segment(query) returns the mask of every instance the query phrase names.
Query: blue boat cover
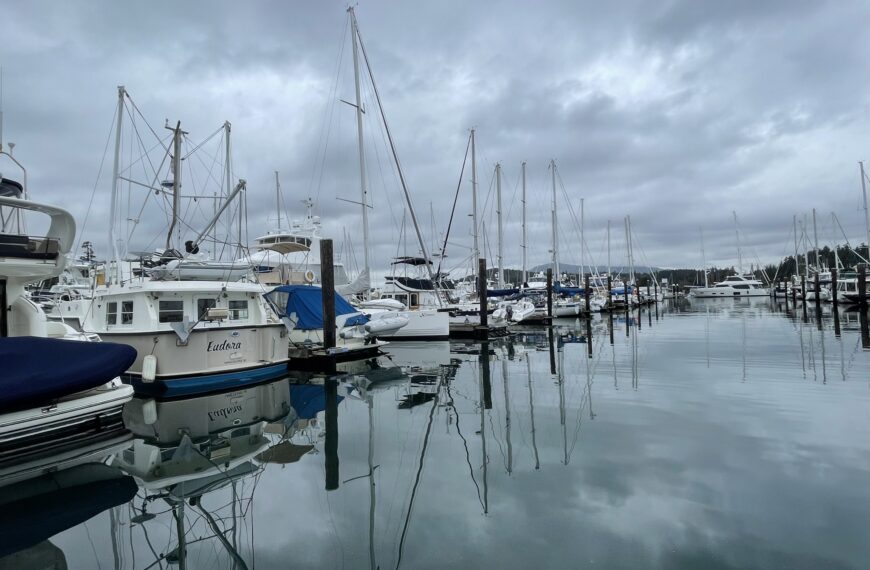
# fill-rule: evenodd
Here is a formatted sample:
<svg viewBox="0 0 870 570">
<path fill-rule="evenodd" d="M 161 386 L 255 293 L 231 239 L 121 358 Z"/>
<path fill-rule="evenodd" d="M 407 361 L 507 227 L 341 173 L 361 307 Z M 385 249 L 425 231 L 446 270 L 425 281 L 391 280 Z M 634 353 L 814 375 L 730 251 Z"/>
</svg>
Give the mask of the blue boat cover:
<svg viewBox="0 0 870 570">
<path fill-rule="evenodd" d="M 283 285 L 274 289 L 265 296 L 282 317 L 287 317 L 295 312 L 296 318 L 296 330 L 315 330 L 323 328 L 322 305 L 322 292 L 320 287 L 307 285 Z M 347 302 L 343 297 L 336 293 L 334 297 L 336 317 L 343 315 L 355 315 L 347 318 L 346 325 L 350 326 L 368 323 L 369 317 L 361 313 Z"/>
<path fill-rule="evenodd" d="M 575 295 L 584 295 L 584 289 L 580 287 L 574 287 L 564 286 L 558 281 L 554 283 L 553 289 L 554 293 L 559 294 L 572 296 Z"/>
<path fill-rule="evenodd" d="M 624 287 L 615 287 L 611 289 L 612 296 L 613 295 L 624 295 L 625 291 Z M 628 286 L 628 292 L 630 296 L 634 291 L 632 286 Z"/>
<path fill-rule="evenodd" d="M 513 295 L 519 293 L 520 289 L 516 288 L 510 289 L 487 289 L 487 297 L 497 297 L 508 296 Z"/>
<path fill-rule="evenodd" d="M 64 396 L 99 386 L 118 376 L 132 365 L 137 355 L 136 350 L 129 346 L 112 343 L 90 342 L 34 337 L 10 337 L 0 339 L 0 412 L 39 406 Z"/>
<path fill-rule="evenodd" d="M 325 392 L 323 385 L 307 384 L 290 384 L 290 391 L 291 405 L 299 419 L 314 419 L 320 411 L 324 411 L 326 407 Z M 337 403 L 339 403 L 345 398 L 342 396 L 337 396 Z"/>
</svg>

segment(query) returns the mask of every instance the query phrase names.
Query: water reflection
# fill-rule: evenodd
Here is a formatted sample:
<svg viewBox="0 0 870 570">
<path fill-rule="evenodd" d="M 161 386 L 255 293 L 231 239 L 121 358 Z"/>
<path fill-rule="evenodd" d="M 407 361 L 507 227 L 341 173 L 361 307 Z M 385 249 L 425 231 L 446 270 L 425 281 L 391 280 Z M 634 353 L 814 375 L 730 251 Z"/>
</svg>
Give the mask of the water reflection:
<svg viewBox="0 0 870 570">
<path fill-rule="evenodd" d="M 863 349 L 862 313 L 812 308 L 806 321 L 800 308 L 756 300 L 676 301 L 635 311 L 520 330 L 512 337 L 486 343 L 395 343 L 385 356 L 345 365 L 336 377 L 302 376 L 232 393 L 174 402 L 134 401 L 124 416 L 136 436 L 99 463 L 134 481 L 134 498 L 102 507 L 94 500 L 92 518 L 50 538 L 72 567 L 97 567 L 97 561 L 120 568 L 170 567 L 207 568 L 384 568 L 475 567 L 862 568 L 868 554 L 862 529 L 870 520 L 870 493 L 864 484 L 870 464 L 869 416 L 870 352 Z"/>
</svg>

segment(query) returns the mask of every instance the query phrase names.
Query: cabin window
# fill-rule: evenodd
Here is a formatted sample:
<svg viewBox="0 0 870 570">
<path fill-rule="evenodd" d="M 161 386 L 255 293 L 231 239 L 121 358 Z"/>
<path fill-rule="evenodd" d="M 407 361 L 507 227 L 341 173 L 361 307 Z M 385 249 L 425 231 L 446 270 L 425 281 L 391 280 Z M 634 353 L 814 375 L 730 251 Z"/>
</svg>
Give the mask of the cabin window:
<svg viewBox="0 0 870 570">
<path fill-rule="evenodd" d="M 107 302 L 106 317 L 106 325 L 117 325 L 117 313 L 118 307 L 117 302 Z"/>
<path fill-rule="evenodd" d="M 163 323 L 176 322 L 181 322 L 183 319 L 183 300 L 163 300 L 159 302 L 159 322 Z"/>
<path fill-rule="evenodd" d="M 736 284 L 732 286 L 735 289 L 747 290 L 751 287 L 749 285 L 743 284 Z"/>
<path fill-rule="evenodd" d="M 407 305 L 408 300 L 407 295 L 403 294 L 396 294 L 394 297 L 395 300 L 402 302 L 402 303 Z"/>
<path fill-rule="evenodd" d="M 133 323 L 133 301 L 123 301 L 121 304 L 121 325 L 129 325 Z"/>
<path fill-rule="evenodd" d="M 229 316 L 230 320 L 240 320 L 248 318 L 248 300 L 229 300 Z"/>
<path fill-rule="evenodd" d="M 202 299 L 197 299 L 197 315 L 199 320 L 207 319 L 208 314 L 208 310 L 216 307 L 216 300 L 209 298 Z"/>
</svg>

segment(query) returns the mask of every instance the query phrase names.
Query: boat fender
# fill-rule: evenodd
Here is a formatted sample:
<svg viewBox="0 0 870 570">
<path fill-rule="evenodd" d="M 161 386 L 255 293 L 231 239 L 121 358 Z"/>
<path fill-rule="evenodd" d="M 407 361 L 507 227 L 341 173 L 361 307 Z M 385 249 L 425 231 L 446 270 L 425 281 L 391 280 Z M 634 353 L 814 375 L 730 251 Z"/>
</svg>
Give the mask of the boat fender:
<svg viewBox="0 0 870 570">
<path fill-rule="evenodd" d="M 154 382 L 156 377 L 157 357 L 153 355 L 146 355 L 143 360 L 142 377 L 143 382 L 149 383 Z"/>
<path fill-rule="evenodd" d="M 313 271 L 309 269 L 304 274 L 304 278 L 307 283 L 313 283 L 315 280 L 315 275 Z"/>
<path fill-rule="evenodd" d="M 157 412 L 156 403 L 154 399 L 149 399 L 142 403 L 141 410 L 143 421 L 146 425 L 152 425 L 157 422 Z"/>
</svg>

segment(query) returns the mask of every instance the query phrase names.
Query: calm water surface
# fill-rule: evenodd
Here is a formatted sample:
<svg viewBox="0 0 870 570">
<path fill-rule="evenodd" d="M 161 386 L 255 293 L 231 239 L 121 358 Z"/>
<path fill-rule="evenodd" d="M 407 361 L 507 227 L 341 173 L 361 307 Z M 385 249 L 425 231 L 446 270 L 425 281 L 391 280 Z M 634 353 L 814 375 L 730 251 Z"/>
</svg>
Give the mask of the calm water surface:
<svg viewBox="0 0 870 570">
<path fill-rule="evenodd" d="M 811 307 L 807 320 L 763 299 L 751 303 L 715 300 L 645 311 L 627 322 L 624 316 L 561 324 L 551 339 L 546 329 L 523 329 L 512 338 L 483 344 L 436 342 L 391 345 L 389 357 L 351 366 L 338 383 L 314 377 L 312 385 L 288 388 L 286 382 L 160 408 L 156 424 L 132 410 L 130 416 L 136 439 L 94 446 L 75 469 L 111 466 L 83 491 L 54 495 L 3 515 L 20 535 L 0 537 L 5 567 L 25 567 L 34 561 L 68 568 L 450 568 L 867 568 L 870 560 L 870 485 L 870 352 L 863 349 L 858 314 L 839 313 L 839 336 L 829 307 L 818 321 Z M 29 483 L 0 489 L 5 501 Z M 60 484 L 42 483 L 39 489 L 55 491 Z"/>
</svg>

